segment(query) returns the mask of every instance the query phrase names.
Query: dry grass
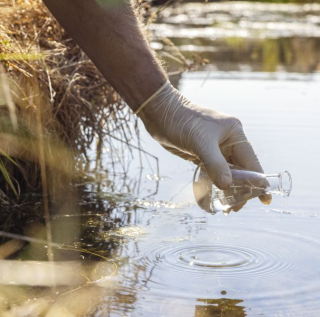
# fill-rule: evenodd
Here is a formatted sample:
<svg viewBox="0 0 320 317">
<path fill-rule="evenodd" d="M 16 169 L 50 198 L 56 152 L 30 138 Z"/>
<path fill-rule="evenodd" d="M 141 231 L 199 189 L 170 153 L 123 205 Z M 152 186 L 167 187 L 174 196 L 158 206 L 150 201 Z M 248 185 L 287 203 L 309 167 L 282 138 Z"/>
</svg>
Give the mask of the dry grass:
<svg viewBox="0 0 320 317">
<path fill-rule="evenodd" d="M 130 110 L 84 53 L 60 26 L 40 0 L 7 0 L 0 3 L 0 201 L 13 202 L 22 193 L 42 189 L 45 197 L 71 181 L 89 160 L 88 152 L 93 142 L 97 142 L 98 157 L 104 143 L 112 144 L 111 138 L 115 138 L 128 148 L 132 139 L 138 132 L 136 118 L 132 117 Z M 170 1 L 162 7 L 152 10 L 149 1 L 136 0 L 136 12 L 145 25 L 144 30 L 148 39 L 148 27 L 156 18 L 158 14 Z M 182 71 L 194 69 L 207 61 L 200 59 L 188 61 L 168 39 L 162 39 L 173 47 L 173 58 L 179 61 Z"/>
<path fill-rule="evenodd" d="M 53 180 L 50 176 L 54 175 L 54 182 L 66 181 L 65 175 L 73 174 L 75 163 L 80 164 L 88 159 L 87 152 L 94 140 L 98 140 L 101 147 L 104 139 L 114 133 L 128 144 L 132 136 L 129 124 L 131 114 L 126 105 L 83 52 L 65 32 L 40 1 L 36 0 L 12 1 L 0 2 L 0 55 L 1 65 L 0 106 L 0 150 L 15 160 L 18 168 L 4 156 L 2 158 L 17 192 L 22 191 L 39 189 L 41 185 L 41 160 L 45 162 L 45 173 L 48 179 Z M 12 192 L 12 188 L 2 175 L 2 194 Z"/>
</svg>

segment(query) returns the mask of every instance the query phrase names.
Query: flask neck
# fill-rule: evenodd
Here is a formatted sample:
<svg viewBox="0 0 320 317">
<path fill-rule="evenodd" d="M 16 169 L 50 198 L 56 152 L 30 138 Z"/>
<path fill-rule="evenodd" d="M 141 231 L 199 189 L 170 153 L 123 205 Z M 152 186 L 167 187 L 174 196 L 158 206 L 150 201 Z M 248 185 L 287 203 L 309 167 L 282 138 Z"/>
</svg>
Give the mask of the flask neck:
<svg viewBox="0 0 320 317">
<path fill-rule="evenodd" d="M 284 197 L 288 197 L 290 195 L 292 188 L 292 178 L 289 172 L 288 171 L 284 171 L 284 172 L 277 174 L 269 174 L 265 175 L 269 185 L 264 191 L 268 194 L 275 194 L 280 195 Z"/>
<path fill-rule="evenodd" d="M 290 173 L 286 171 L 278 174 L 264 174 L 251 171 L 242 170 L 238 169 L 231 169 L 232 177 L 234 181 L 234 187 L 249 187 L 253 189 L 260 190 L 265 194 L 275 194 L 280 195 L 285 197 L 289 196 L 292 188 L 292 179 Z"/>
</svg>

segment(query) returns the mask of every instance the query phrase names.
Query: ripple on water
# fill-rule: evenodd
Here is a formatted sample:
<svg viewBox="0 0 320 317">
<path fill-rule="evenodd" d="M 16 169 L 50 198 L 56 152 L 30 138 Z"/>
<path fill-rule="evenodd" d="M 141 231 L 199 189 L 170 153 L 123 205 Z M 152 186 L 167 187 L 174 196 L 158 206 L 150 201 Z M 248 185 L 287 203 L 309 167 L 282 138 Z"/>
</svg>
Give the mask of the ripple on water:
<svg viewBox="0 0 320 317">
<path fill-rule="evenodd" d="M 240 250 L 229 248 L 229 249 L 221 247 L 201 246 L 196 249 L 193 249 L 182 252 L 179 256 L 179 260 L 189 265 L 194 267 L 209 268 L 219 268 L 238 267 L 243 265 L 247 265 L 252 259 L 250 259 L 250 255 L 245 253 Z"/>
<path fill-rule="evenodd" d="M 226 292 L 230 298 L 238 298 L 250 302 L 251 307 L 265 307 L 267 311 L 273 312 L 286 311 L 301 311 L 307 305 L 311 317 L 320 307 L 320 285 L 315 277 L 320 275 L 320 238 L 318 234 L 310 232 L 305 233 L 299 221 L 293 228 L 287 222 L 286 225 L 291 229 L 287 231 L 264 228 L 260 226 L 246 226 L 216 225 L 213 231 L 207 230 L 200 233 L 195 241 L 193 236 L 187 241 L 181 240 L 177 241 L 154 239 L 152 245 L 149 240 L 140 251 L 139 256 L 134 260 L 140 269 L 139 284 L 158 296 L 168 296 L 168 294 L 176 294 L 182 298 L 221 298 L 221 291 Z M 211 243 L 207 243 L 210 238 Z"/>
<path fill-rule="evenodd" d="M 264 276 L 277 276 L 283 272 L 291 272 L 299 270 L 299 265 L 292 259 L 290 259 L 290 254 L 286 254 L 273 249 L 265 249 L 246 246 L 223 244 L 211 244 L 206 245 L 185 243 L 186 244 L 166 245 L 156 250 L 148 250 L 148 254 L 141 260 L 146 265 L 156 265 L 157 269 L 164 271 L 169 270 L 184 274 L 191 274 L 197 276 L 202 276 L 213 277 L 212 273 L 219 273 L 219 277 L 238 277 L 247 278 L 255 276 L 263 277 Z"/>
</svg>

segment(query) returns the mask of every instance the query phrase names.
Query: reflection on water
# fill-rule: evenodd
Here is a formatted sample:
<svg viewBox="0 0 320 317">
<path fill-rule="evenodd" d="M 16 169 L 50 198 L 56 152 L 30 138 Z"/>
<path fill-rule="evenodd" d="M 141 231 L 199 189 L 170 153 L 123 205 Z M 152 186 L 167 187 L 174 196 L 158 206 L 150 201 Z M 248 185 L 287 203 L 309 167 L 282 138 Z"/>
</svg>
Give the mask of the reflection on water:
<svg viewBox="0 0 320 317">
<path fill-rule="evenodd" d="M 242 300 L 230 299 L 199 299 L 197 304 L 195 307 L 195 312 L 194 317 L 217 316 L 223 316 L 238 317 L 242 317 L 246 316 L 245 309 L 244 311 L 245 306 L 241 306 Z"/>
<path fill-rule="evenodd" d="M 157 23 L 152 25 L 153 35 L 153 45 L 156 49 L 160 49 L 175 56 L 173 48 L 161 40 L 168 37 L 183 53 L 186 57 L 191 58 L 195 55 L 199 55 L 213 63 L 218 70 L 229 71 L 233 70 L 240 71 L 244 70 L 273 72 L 280 70 L 308 73 L 320 70 L 320 4 L 314 4 L 299 5 L 295 4 L 269 4 L 238 2 L 224 2 L 220 3 L 201 3 L 182 5 L 165 9 L 159 16 Z M 176 61 L 169 58 L 170 62 L 179 66 Z"/>
<path fill-rule="evenodd" d="M 98 162 L 94 149 L 85 179 L 72 191 L 66 187 L 60 197 L 50 205 L 54 257 L 56 264 L 52 267 L 47 263 L 48 251 L 40 197 L 34 196 L 33 202 L 16 207 L 1 206 L 0 230 L 14 234 L 0 239 L 0 315 L 5 317 L 38 316 L 233 316 L 318 316 L 320 308 L 320 286 L 317 279 L 320 273 L 320 252 L 318 170 L 320 140 L 319 75 L 278 72 L 270 75 L 261 71 L 279 69 L 285 58 L 293 71 L 310 72 L 315 70 L 319 54 L 307 59 L 303 54 L 314 54 L 319 45 L 316 38 L 285 37 L 283 32 L 295 17 L 300 24 L 308 23 L 309 30 L 317 31 L 318 6 L 280 6 L 237 4 L 232 11 L 229 4 L 218 3 L 210 6 L 206 15 L 195 5 L 173 9 L 172 15 L 163 13 L 168 27 L 178 19 L 187 24 L 184 14 L 192 15 L 199 31 L 214 18 L 238 24 L 248 27 L 256 15 L 264 23 L 281 20 L 284 24 L 279 37 L 263 39 L 234 37 L 211 39 L 190 37 L 190 42 L 177 36 L 175 42 L 205 47 L 214 46 L 209 54 L 221 54 L 216 63 L 222 70 L 184 75 L 176 78 L 180 89 L 189 98 L 199 103 L 240 117 L 266 171 L 290 169 L 296 185 L 289 200 L 275 198 L 271 206 L 265 207 L 252 200 L 238 213 L 209 215 L 194 204 L 191 184 L 194 166 L 167 153 L 142 130 L 141 142 L 146 150 L 159 157 L 160 175 L 155 159 L 133 147 L 131 153 L 113 153 L 114 160 L 110 160 L 110 148 L 104 148 Z M 257 51 L 268 60 L 266 69 L 258 58 L 255 65 L 245 52 Z M 226 64 L 222 51 L 214 47 L 220 42 L 234 63 Z M 242 69 L 242 72 L 223 72 L 223 65 L 228 69 Z M 246 57 L 252 69 L 240 64 Z M 284 52 L 293 52 L 290 58 L 284 56 Z M 299 63 L 296 56 L 304 50 Z M 296 48 L 285 51 L 285 45 Z M 26 240 L 20 240 L 19 235 L 23 235 Z M 186 10 L 179 15 L 177 10 Z M 274 29 L 280 28 L 276 22 Z"/>
</svg>

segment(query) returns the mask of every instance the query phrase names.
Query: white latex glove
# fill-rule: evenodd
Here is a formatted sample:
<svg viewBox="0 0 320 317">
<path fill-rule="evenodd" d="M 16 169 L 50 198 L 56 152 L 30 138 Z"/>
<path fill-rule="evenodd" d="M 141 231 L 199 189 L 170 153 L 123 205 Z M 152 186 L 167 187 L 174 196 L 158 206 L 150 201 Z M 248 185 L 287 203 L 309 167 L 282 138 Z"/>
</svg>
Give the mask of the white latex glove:
<svg viewBox="0 0 320 317">
<path fill-rule="evenodd" d="M 231 172 L 227 162 L 237 165 L 249 170 L 263 173 L 263 170 L 253 149 L 246 137 L 240 120 L 232 116 L 199 106 L 189 101 L 182 95 L 168 82 L 143 104 L 143 108 L 138 114 L 150 135 L 162 145 L 166 149 L 172 153 L 182 158 L 193 162 L 198 165 L 202 161 L 210 178 L 215 185 L 221 189 L 225 189 L 232 184 Z M 270 204 L 271 200 L 271 195 L 265 195 L 258 198 L 265 204 Z"/>
</svg>

